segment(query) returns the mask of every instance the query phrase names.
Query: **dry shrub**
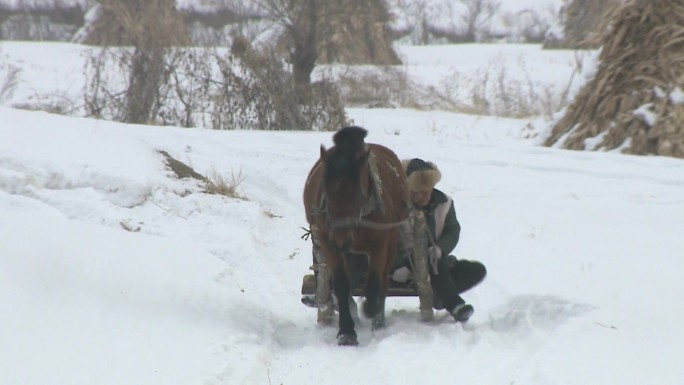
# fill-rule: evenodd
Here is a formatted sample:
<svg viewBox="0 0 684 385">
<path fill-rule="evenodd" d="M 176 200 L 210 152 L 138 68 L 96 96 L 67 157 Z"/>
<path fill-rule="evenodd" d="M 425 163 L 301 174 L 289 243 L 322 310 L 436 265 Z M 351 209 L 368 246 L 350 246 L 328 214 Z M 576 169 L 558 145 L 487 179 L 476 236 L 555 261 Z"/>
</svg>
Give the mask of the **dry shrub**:
<svg viewBox="0 0 684 385">
<path fill-rule="evenodd" d="M 11 107 L 31 111 L 42 111 L 54 114 L 63 115 L 73 115 L 80 107 L 72 97 L 64 93 L 56 91 L 51 93 L 43 94 L 36 94 L 27 101 L 19 103 L 13 103 Z"/>
<path fill-rule="evenodd" d="M 169 125 L 188 127 L 210 127 L 213 96 L 217 91 L 216 61 L 220 60 L 213 51 L 202 48 L 175 48 L 167 51 L 161 64 L 162 82 L 155 86 L 154 101 L 149 111 L 148 124 Z M 128 78 L 131 71 L 132 57 L 130 48 L 110 48 L 94 49 L 87 54 L 85 67 L 86 85 L 83 93 L 85 101 L 85 112 L 87 116 L 116 121 L 126 121 L 128 108 L 127 97 Z"/>
<path fill-rule="evenodd" d="M 298 84 L 280 59 L 271 51 L 260 52 L 253 49 L 243 41 L 238 39 L 232 50 L 233 54 L 224 60 L 218 61 L 221 75 L 220 89 L 216 97 L 212 114 L 214 128 L 224 129 L 239 128 L 267 130 L 308 130 L 333 131 L 347 124 L 347 117 L 335 85 L 325 80 L 312 84 Z"/>
<path fill-rule="evenodd" d="M 124 105 L 122 122 L 147 124 L 152 122 L 157 114 L 161 103 L 160 90 L 168 84 L 168 73 L 165 69 L 165 61 L 169 47 L 190 44 L 183 22 L 176 9 L 175 0 L 100 0 L 96 20 L 93 24 L 88 26 L 83 42 L 87 44 L 95 44 L 107 46 L 118 45 L 129 45 L 134 47 L 130 50 L 119 50 L 121 55 L 119 62 L 125 70 L 127 85 L 121 101 Z"/>
<path fill-rule="evenodd" d="M 360 67 L 349 67 L 335 76 L 343 102 L 347 106 L 371 108 L 388 108 L 399 107 L 422 108 L 417 99 L 416 85 L 411 83 L 406 72 L 399 68 L 389 66 L 383 67 L 364 66 Z"/>
<path fill-rule="evenodd" d="M 453 105 L 452 110 L 479 115 L 491 115 L 507 117 L 521 117 L 535 115 L 534 102 L 538 101 L 535 88 L 511 76 L 508 70 L 504 65 L 492 62 L 476 71 L 475 76 L 467 76 L 455 71 L 450 74 L 442 84 L 442 88 L 435 91 L 442 101 L 451 101 Z"/>
<path fill-rule="evenodd" d="M 89 50 L 85 55 L 84 73 L 86 78 L 83 92 L 85 116 L 108 120 L 123 121 L 125 113 L 125 104 L 124 100 L 125 90 L 124 84 L 128 68 L 127 54 L 122 53 L 120 49 Z"/>
<path fill-rule="evenodd" d="M 247 198 L 238 191 L 239 185 L 243 182 L 245 178 L 240 170 L 237 175 L 232 172 L 230 178 L 226 178 L 215 172 L 211 178 L 207 178 L 204 185 L 203 192 L 210 194 L 220 195 L 243 200 L 247 200 Z"/>
<path fill-rule="evenodd" d="M 86 78 L 83 94 L 85 112 L 86 116 L 122 122 L 127 122 L 132 115 L 128 109 L 134 99 L 132 91 L 139 88 L 128 81 L 132 79 L 141 79 L 144 74 L 133 75 L 134 68 L 133 59 L 135 52 L 133 48 L 125 48 L 109 48 L 95 49 L 88 51 L 84 67 Z M 153 102 L 146 109 L 143 123 L 148 124 L 153 123 L 163 100 L 168 95 L 168 88 L 164 82 L 151 82 L 149 83 L 136 83 L 140 85 L 148 84 L 149 92 L 144 92 L 139 97 L 144 98 L 148 95 L 155 95 L 153 100 L 147 99 L 146 103 L 150 101 Z M 142 111 L 136 107 L 136 112 Z M 156 75 L 151 77 L 156 80 Z M 159 62 L 163 64 L 165 59 Z"/>
<path fill-rule="evenodd" d="M 212 49 L 200 48 L 176 48 L 168 51 L 160 65 L 163 80 L 156 88 L 155 97 L 147 123 L 219 129 L 302 130 L 334 131 L 347 123 L 346 114 L 335 85 L 327 81 L 316 82 L 303 88 L 295 84 L 291 74 L 283 62 L 270 53 L 255 52 L 250 49 L 249 53 L 221 55 Z M 126 122 L 128 108 L 126 83 L 131 65 L 130 49 L 121 48 L 108 48 L 92 54 L 88 61 L 86 72 L 88 79 L 85 93 L 87 115 Z"/>
<path fill-rule="evenodd" d="M 237 188 L 245 178 L 240 170 L 236 176 L 233 172 L 229 178 L 225 178 L 217 172 L 214 172 L 212 177 L 207 177 L 195 171 L 192 167 L 181 161 L 173 157 L 166 151 L 160 150 L 159 152 L 164 158 L 165 163 L 170 170 L 174 173 L 175 177 L 181 179 L 190 178 L 199 181 L 202 185 L 202 192 L 209 194 L 220 195 L 244 200 L 248 199 L 238 192 Z"/>
<path fill-rule="evenodd" d="M 545 143 L 549 146 L 555 145 L 570 149 L 620 149 L 624 152 L 636 154 L 653 154 L 684 157 L 684 99 L 682 91 L 684 80 L 684 4 L 667 0 L 637 0 L 623 6 L 617 10 L 610 29 L 602 38 L 602 50 L 599 57 L 599 66 L 595 77 L 587 84 L 555 125 Z"/>
<path fill-rule="evenodd" d="M 157 115 L 157 121 L 164 125 L 175 125 L 185 127 L 210 127 L 213 95 L 217 92 L 216 77 L 216 61 L 221 59 L 210 49 L 199 49 L 189 48 L 174 50 L 167 54 L 165 71 L 168 75 L 168 94 L 164 98 Z"/>
<path fill-rule="evenodd" d="M 524 118 L 536 116 L 551 117 L 559 108 L 565 104 L 565 95 L 550 85 L 537 82 L 532 79 L 531 71 L 522 59 L 517 62 L 517 67 L 507 66 L 500 61 L 493 61 L 478 71 L 474 77 L 466 78 L 461 77 L 456 71 L 446 82 L 446 86 L 452 84 L 461 85 L 468 97 L 460 100 L 461 110 L 476 114 L 515 118 Z M 518 73 L 523 77 L 513 75 Z"/>
<path fill-rule="evenodd" d="M 22 69 L 10 63 L 8 63 L 3 60 L 0 64 L 0 105 L 11 99 L 13 95 L 15 90 L 19 83 L 21 71 Z M 2 53 L 0 50 L 0 54 Z"/>
<path fill-rule="evenodd" d="M 442 80 L 438 87 L 424 86 L 411 80 L 404 68 L 390 66 L 385 67 L 356 66 L 347 68 L 334 75 L 340 90 L 345 105 L 368 108 L 411 108 L 425 110 L 440 110 L 472 114 L 519 118 L 542 115 L 550 118 L 559 108 L 566 104 L 566 94 L 549 85 L 537 82 L 533 79 L 524 61 L 520 60 L 517 68 L 508 67 L 500 60 L 496 60 L 481 68 L 474 74 L 466 74 L 454 71 Z M 515 76 L 516 72 L 525 76 Z"/>
<path fill-rule="evenodd" d="M 18 1 L 0 1 L 0 40 L 31 41 L 68 41 L 77 29 L 83 24 L 85 12 L 88 5 L 86 0 L 77 1 L 61 0 L 22 0 Z"/>
</svg>

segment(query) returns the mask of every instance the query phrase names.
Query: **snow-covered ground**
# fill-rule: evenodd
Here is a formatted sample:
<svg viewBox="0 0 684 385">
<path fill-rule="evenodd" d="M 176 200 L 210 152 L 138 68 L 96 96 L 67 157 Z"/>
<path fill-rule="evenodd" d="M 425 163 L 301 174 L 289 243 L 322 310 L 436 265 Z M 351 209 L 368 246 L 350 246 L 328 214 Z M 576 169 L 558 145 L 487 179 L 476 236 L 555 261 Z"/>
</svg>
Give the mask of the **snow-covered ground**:
<svg viewBox="0 0 684 385">
<path fill-rule="evenodd" d="M 465 328 L 440 311 L 434 323 L 420 323 L 416 298 L 390 298 L 387 305 L 388 328 L 372 332 L 367 321 L 358 327 L 360 347 L 342 348 L 336 345 L 336 327 L 318 327 L 315 312 L 299 303 L 301 279 L 311 263 L 310 243 L 300 238 L 306 225 L 301 200 L 303 182 L 322 145 L 331 145 L 332 133 L 224 131 L 129 125 L 0 107 L 0 382 L 4 384 L 381 384 L 430 383 L 575 385 L 580 384 L 683 384 L 684 335 L 679 325 L 684 306 L 678 299 L 684 262 L 684 161 L 678 158 L 628 156 L 613 152 L 573 152 L 538 146 L 539 138 L 528 139 L 530 121 L 436 112 L 395 109 L 348 109 L 351 119 L 369 130 L 368 141 L 388 145 L 402 158 L 417 157 L 436 162 L 444 176 L 439 188 L 453 196 L 463 232 L 455 253 L 460 258 L 481 260 L 488 268 L 488 278 L 464 296 L 477 310 Z M 79 60 L 81 47 L 67 44 L 3 43 L 2 52 L 21 66 L 21 83 L 6 105 L 39 90 L 79 91 L 83 81 Z M 174 179 L 157 150 L 163 150 L 206 175 L 241 179 L 238 190 L 244 199 L 204 194 L 195 182 Z M 515 61 L 522 54 L 535 65 L 534 77 L 566 85 L 573 69 L 566 52 L 545 52 L 542 60 L 530 47 L 506 46 L 500 58 Z M 430 54 L 462 70 L 483 59 L 477 46 L 466 52 L 447 46 Z M 431 82 L 430 61 L 422 50 L 406 50 L 409 66 L 425 63 L 417 72 Z M 530 124 L 538 128 L 545 125 L 537 119 Z"/>
</svg>

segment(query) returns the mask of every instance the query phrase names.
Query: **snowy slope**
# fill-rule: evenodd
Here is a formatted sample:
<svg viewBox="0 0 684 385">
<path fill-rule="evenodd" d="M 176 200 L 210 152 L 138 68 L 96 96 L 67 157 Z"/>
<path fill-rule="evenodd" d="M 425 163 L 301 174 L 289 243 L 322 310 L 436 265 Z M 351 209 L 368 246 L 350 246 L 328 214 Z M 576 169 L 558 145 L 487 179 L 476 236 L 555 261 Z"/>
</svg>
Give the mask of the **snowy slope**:
<svg viewBox="0 0 684 385">
<path fill-rule="evenodd" d="M 387 329 L 372 333 L 367 322 L 359 327 L 359 348 L 341 348 L 336 345 L 336 329 L 316 326 L 314 311 L 299 304 L 299 287 L 311 259 L 309 243 L 300 239 L 305 225 L 300 195 L 306 173 L 318 154 L 319 144 L 331 145 L 330 133 L 211 131 L 125 125 L 0 108 L 0 271 L 0 341 L 0 376 L 6 384 L 193 384 L 412 383 L 428 379 L 430 383 L 507 384 L 680 384 L 684 377 L 679 363 L 684 339 L 677 322 L 684 310 L 675 297 L 681 287 L 684 211 L 684 162 L 670 158 L 626 156 L 614 153 L 579 153 L 539 147 L 518 135 L 525 122 L 453 114 L 389 110 L 349 110 L 352 117 L 370 130 L 368 141 L 387 144 L 403 158 L 416 156 L 436 161 L 445 176 L 439 186 L 454 197 L 463 232 L 456 256 L 483 261 L 490 271 L 486 281 L 465 295 L 477 311 L 466 328 L 454 324 L 442 310 L 433 324 L 420 323 L 416 299 L 389 299 Z M 239 190 L 246 200 L 203 194 L 195 183 L 173 179 L 156 150 L 164 150 L 206 175 L 244 175 Z M 125 231 L 120 222 L 128 223 L 136 232 Z"/>
</svg>

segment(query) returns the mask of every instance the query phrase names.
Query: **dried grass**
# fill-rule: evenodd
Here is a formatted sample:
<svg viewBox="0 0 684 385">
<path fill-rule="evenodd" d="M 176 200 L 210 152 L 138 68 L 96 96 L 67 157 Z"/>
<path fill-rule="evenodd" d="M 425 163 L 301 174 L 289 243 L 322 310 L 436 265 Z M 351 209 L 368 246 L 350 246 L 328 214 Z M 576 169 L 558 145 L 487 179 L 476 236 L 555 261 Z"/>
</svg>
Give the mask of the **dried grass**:
<svg viewBox="0 0 684 385">
<path fill-rule="evenodd" d="M 165 158 L 165 162 L 167 166 L 175 175 L 179 179 L 189 178 L 194 179 L 200 182 L 202 186 L 202 192 L 209 194 L 220 195 L 243 200 L 248 199 L 238 191 L 238 187 L 245 178 L 241 169 L 236 176 L 232 171 L 229 178 L 224 177 L 217 172 L 213 173 L 212 177 L 207 177 L 197 172 L 190 166 L 174 158 L 166 151 L 160 150 L 159 153 Z"/>
<path fill-rule="evenodd" d="M 422 110 L 439 110 L 470 114 L 517 118 L 544 116 L 550 118 L 554 113 L 567 104 L 567 91 L 560 92 L 551 86 L 535 81 L 531 71 L 524 60 L 520 60 L 517 67 L 512 69 L 501 60 L 493 60 L 488 64 L 483 66 L 474 75 L 453 70 L 450 74 L 441 80 L 438 86 L 426 86 L 411 80 L 409 75 L 404 67 L 392 66 L 383 67 L 375 66 L 351 66 L 335 74 L 331 72 L 328 76 L 335 79 L 340 91 L 343 102 L 347 106 L 367 108 L 408 108 Z"/>
<path fill-rule="evenodd" d="M 17 66 L 10 64 L 6 64 L 0 61 L 0 103 L 3 103 L 12 98 L 15 90 L 20 80 L 21 69 Z"/>
<path fill-rule="evenodd" d="M 216 172 L 211 178 L 206 179 L 203 191 L 208 194 L 220 195 L 243 200 L 247 200 L 247 198 L 238 191 L 238 187 L 245 178 L 240 170 L 237 175 L 232 172 L 230 178 L 226 178 Z"/>
</svg>

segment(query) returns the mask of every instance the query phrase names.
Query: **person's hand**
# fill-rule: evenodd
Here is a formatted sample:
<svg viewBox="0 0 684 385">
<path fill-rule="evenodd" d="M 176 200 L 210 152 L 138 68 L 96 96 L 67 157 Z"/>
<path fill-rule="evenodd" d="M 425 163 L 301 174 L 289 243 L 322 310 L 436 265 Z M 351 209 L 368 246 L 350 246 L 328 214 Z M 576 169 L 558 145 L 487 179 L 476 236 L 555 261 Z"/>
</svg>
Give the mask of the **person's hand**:
<svg viewBox="0 0 684 385">
<path fill-rule="evenodd" d="M 436 275 L 438 274 L 438 264 L 439 260 L 442 256 L 442 251 L 440 247 L 436 245 L 429 247 L 428 252 L 428 261 L 431 266 L 432 266 L 433 270 Z"/>
<path fill-rule="evenodd" d="M 392 280 L 396 282 L 404 283 L 409 280 L 408 279 L 410 275 L 411 272 L 409 268 L 405 266 L 395 269 L 392 275 Z"/>
</svg>

